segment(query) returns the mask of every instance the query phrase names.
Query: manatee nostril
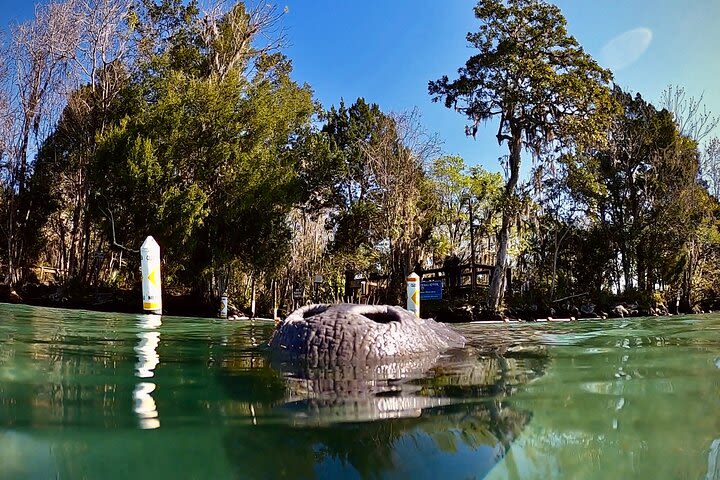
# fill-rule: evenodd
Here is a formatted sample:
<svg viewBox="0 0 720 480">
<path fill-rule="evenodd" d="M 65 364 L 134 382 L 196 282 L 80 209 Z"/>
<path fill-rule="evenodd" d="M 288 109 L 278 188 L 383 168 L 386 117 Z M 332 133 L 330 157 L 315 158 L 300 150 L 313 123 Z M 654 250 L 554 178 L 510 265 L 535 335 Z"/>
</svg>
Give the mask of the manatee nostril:
<svg viewBox="0 0 720 480">
<path fill-rule="evenodd" d="M 329 308 L 329 305 L 314 305 L 307 307 L 302 308 L 302 315 L 303 319 L 305 319 L 314 316 L 323 312 Z"/>
<path fill-rule="evenodd" d="M 392 311 L 387 311 L 385 312 L 372 312 L 362 313 L 362 315 L 371 320 L 377 323 L 385 324 L 389 323 L 393 321 L 400 321 L 400 318 L 398 314 Z"/>
</svg>

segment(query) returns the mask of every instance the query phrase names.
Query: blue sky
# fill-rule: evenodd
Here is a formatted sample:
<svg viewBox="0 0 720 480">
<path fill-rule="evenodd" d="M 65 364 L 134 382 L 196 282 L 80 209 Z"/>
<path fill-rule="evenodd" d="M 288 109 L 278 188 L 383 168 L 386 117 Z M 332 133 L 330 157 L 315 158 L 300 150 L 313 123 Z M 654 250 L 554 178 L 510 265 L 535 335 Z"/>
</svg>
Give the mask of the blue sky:
<svg viewBox="0 0 720 480">
<path fill-rule="evenodd" d="M 368 1 L 288 0 L 289 13 L 286 22 L 291 43 L 288 53 L 294 62 L 296 79 L 309 82 L 324 105 L 336 104 L 342 96 L 348 103 L 360 96 L 377 103 L 385 110 L 403 110 L 419 107 L 427 130 L 440 134 L 445 152 L 463 156 L 468 163 L 482 165 L 491 170 L 499 170 L 498 155 L 506 155 L 506 147 L 499 148 L 494 138 L 497 126 L 490 123 L 479 130 L 476 142 L 464 136 L 465 121 L 459 114 L 431 102 L 427 92 L 427 82 L 446 74 L 451 77 L 472 53 L 465 41 L 465 34 L 478 26 L 472 12 L 475 1 L 461 0 Z M 616 82 L 624 88 L 642 93 L 649 101 L 658 102 L 662 91 L 670 84 L 682 86 L 693 96 L 704 94 L 704 102 L 711 111 L 720 114 L 720 62 L 718 51 L 720 47 L 720 0 L 692 0 L 685 2 L 674 0 L 563 0 L 556 2 L 567 18 L 569 32 L 604 66 L 613 67 Z"/>
<path fill-rule="evenodd" d="M 294 64 L 294 79 L 309 83 L 324 106 L 328 107 L 343 98 L 349 103 L 359 96 L 379 104 L 384 111 L 420 108 L 427 131 L 440 134 L 445 152 L 463 156 L 468 163 L 482 165 L 491 170 L 498 170 L 497 156 L 506 154 L 505 147 L 499 148 L 494 140 L 495 125 L 489 124 L 479 130 L 476 141 L 466 138 L 463 131 L 464 119 L 458 114 L 430 101 L 427 91 L 427 82 L 446 74 L 452 77 L 473 51 L 466 46 L 465 34 L 478 27 L 471 11 L 476 2 L 468 0 L 287 0 L 278 4 L 289 8 L 284 20 L 290 44 L 286 51 Z M 711 111 L 720 114 L 720 59 L 718 53 L 720 46 L 720 0 L 605 0 L 556 0 L 566 17 L 570 33 L 603 65 L 613 68 L 616 82 L 626 89 L 639 92 L 650 101 L 657 102 L 663 89 L 672 84 L 682 86 L 692 96 L 704 95 L 704 102 Z M 0 23 L 5 24 L 32 16 L 32 2 L 24 0 L 0 0 Z"/>
</svg>

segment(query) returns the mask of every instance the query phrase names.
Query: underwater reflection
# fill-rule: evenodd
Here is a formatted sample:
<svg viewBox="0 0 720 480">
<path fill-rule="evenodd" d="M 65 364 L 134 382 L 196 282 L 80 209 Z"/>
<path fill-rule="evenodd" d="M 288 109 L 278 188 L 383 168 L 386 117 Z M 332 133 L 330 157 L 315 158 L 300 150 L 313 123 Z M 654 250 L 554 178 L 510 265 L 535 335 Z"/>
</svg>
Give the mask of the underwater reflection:
<svg viewBox="0 0 720 480">
<path fill-rule="evenodd" d="M 425 409 L 468 403 L 476 403 L 498 398 L 510 393 L 506 386 L 518 383 L 518 365 L 516 360 L 499 357 L 460 360 L 444 358 L 426 358 L 371 366 L 328 369 L 312 369 L 284 371 L 288 394 L 281 408 L 295 424 L 319 424 L 345 422 L 373 421 L 391 418 L 419 417 Z M 526 371 L 521 376 L 529 377 Z"/>
<path fill-rule="evenodd" d="M 503 405 L 495 406 L 476 404 L 434 408 L 426 410 L 418 418 L 396 418 L 373 422 L 352 422 L 333 425 L 288 426 L 283 424 L 268 424 L 227 432 L 224 443 L 228 458 L 235 468 L 237 478 L 414 478 L 481 478 L 504 457 L 509 445 L 531 418 L 527 412 L 514 411 Z M 272 448 L 273 455 L 257 454 L 268 447 Z"/>
<path fill-rule="evenodd" d="M 37 427 L 89 425 L 92 421 L 111 428 L 128 422 L 118 416 L 114 405 L 126 405 L 133 387 L 118 379 L 133 372 L 131 363 L 135 358 L 128 339 L 124 338 L 116 317 L 80 312 L 73 322 L 65 322 L 66 311 L 23 306 L 1 305 L 0 315 L 3 319 L 2 331 L 11 335 L 0 336 L 0 426 L 13 428 L 25 426 Z"/>
<path fill-rule="evenodd" d="M 0 478 L 56 478 L 57 462 L 52 448 L 46 443 L 27 434 L 11 430 L 0 429 Z"/>
<path fill-rule="evenodd" d="M 715 439 L 710 446 L 708 456 L 708 466 L 707 473 L 705 477 L 706 480 L 720 480 L 720 439 Z"/>
<path fill-rule="evenodd" d="M 712 319 L 700 330 L 680 320 L 641 320 L 588 325 L 597 331 L 592 335 L 577 335 L 575 331 L 553 333 L 554 338 L 563 338 L 562 348 L 554 349 L 552 369 L 511 399 L 515 408 L 533 410 L 533 419 L 511 445 L 504 458 L 488 475 L 487 479 L 634 478 L 672 479 L 681 478 L 720 478 L 720 442 L 718 438 L 719 424 L 715 413 L 720 385 L 717 363 L 717 350 L 720 345 L 717 320 Z"/>
<path fill-rule="evenodd" d="M 443 406 L 454 402 L 450 399 L 436 398 L 417 395 L 421 388 L 410 381 L 420 377 L 436 363 L 437 356 L 381 364 L 352 367 L 340 367 L 329 369 L 306 368 L 289 364 L 282 364 L 278 367 L 285 377 L 287 385 L 287 395 L 281 408 L 293 424 L 352 422 L 419 416 L 422 409 Z"/>
<path fill-rule="evenodd" d="M 293 364 L 273 364 L 273 369 L 284 377 L 285 389 L 271 403 L 263 405 L 264 414 L 249 426 L 228 430 L 224 443 L 230 462 L 236 466 L 238 476 L 245 478 L 327 478 L 362 477 L 437 478 L 444 475 L 453 478 L 481 478 L 502 459 L 512 443 L 531 419 L 529 412 L 512 408 L 507 400 L 517 386 L 540 376 L 547 358 L 472 357 L 464 353 L 459 355 L 416 359 L 371 366 L 325 369 L 304 368 Z M 275 454 L 258 456 L 257 451 L 271 445 Z"/>
<path fill-rule="evenodd" d="M 160 340 L 160 332 L 154 330 L 162 325 L 161 317 L 154 315 L 145 315 L 139 320 L 138 325 L 143 331 L 137 333 L 138 345 L 134 347 L 138 360 L 135 365 L 135 375 L 142 379 L 154 377 L 154 370 L 160 362 L 160 358 L 157 352 Z M 133 410 L 138 418 L 140 429 L 155 429 L 160 427 L 159 415 L 155 401 L 151 394 L 156 390 L 156 383 L 143 381 L 136 384 L 133 394 Z"/>
</svg>

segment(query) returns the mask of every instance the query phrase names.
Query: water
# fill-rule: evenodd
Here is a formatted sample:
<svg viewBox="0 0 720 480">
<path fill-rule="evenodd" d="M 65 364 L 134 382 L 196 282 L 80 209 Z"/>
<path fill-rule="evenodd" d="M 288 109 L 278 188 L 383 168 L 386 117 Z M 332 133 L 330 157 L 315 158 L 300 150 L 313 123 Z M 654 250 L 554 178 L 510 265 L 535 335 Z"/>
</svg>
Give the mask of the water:
<svg viewBox="0 0 720 480">
<path fill-rule="evenodd" d="M 0 305 L 0 479 L 359 478 L 720 478 L 720 316 L 677 317 L 563 324 L 457 325 L 472 346 L 436 359 L 397 363 L 379 368 L 314 371 L 272 362 L 264 346 L 272 332 L 272 323 L 223 322 L 204 319 L 97 313 Z"/>
</svg>

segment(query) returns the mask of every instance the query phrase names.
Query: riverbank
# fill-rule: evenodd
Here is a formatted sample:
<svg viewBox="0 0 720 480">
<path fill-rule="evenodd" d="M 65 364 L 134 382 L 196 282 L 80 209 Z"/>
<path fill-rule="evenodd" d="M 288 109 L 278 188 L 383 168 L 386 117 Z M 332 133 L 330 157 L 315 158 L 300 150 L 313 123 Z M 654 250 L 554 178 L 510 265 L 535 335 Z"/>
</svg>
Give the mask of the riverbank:
<svg viewBox="0 0 720 480">
<path fill-rule="evenodd" d="M 481 307 L 483 297 L 464 299 L 458 298 L 424 302 L 421 306 L 422 315 L 431 317 L 447 323 L 512 322 L 570 321 L 579 320 L 602 320 L 606 319 L 665 316 L 710 313 L 720 310 L 720 299 L 711 299 L 695 303 L 688 311 L 678 310 L 677 306 L 670 308 L 666 304 L 644 305 L 639 302 L 629 300 L 621 296 L 605 298 L 602 302 L 594 303 L 586 297 L 582 303 L 562 302 L 555 301 L 549 304 L 542 302 L 521 302 L 519 298 L 508 298 L 509 305 L 502 314 L 489 311 Z"/>
<path fill-rule="evenodd" d="M 610 318 L 620 318 L 662 316 L 670 316 L 674 315 L 666 307 L 641 309 L 634 305 L 621 302 L 589 311 L 574 307 L 559 309 L 543 309 L 532 306 L 524 308 L 508 308 L 503 315 L 490 312 L 469 303 L 454 301 L 423 302 L 421 310 L 424 315 L 446 323 L 490 323 L 599 320 Z M 5 303 L 72 309 L 135 314 L 143 313 L 141 302 L 142 295 L 140 289 L 120 289 L 87 287 L 36 283 L 28 283 L 19 288 L 12 288 L 7 285 L 0 285 L 0 302 Z M 163 314 L 175 316 L 214 318 L 218 316 L 218 307 L 197 296 L 180 292 L 166 291 L 163 295 Z M 720 305 L 713 305 L 696 306 L 693 312 L 680 312 L 686 314 L 711 313 L 720 310 Z M 247 318 L 250 312 L 230 305 L 228 318 Z"/>
<path fill-rule="evenodd" d="M 7 285 L 0 285 L 0 302 L 7 303 L 70 309 L 79 309 L 103 312 L 110 312 L 134 314 L 143 313 L 141 300 L 142 296 L 140 289 L 83 288 L 79 287 L 28 283 L 20 287 L 12 288 Z M 196 296 L 172 292 L 168 292 L 163 295 L 163 314 L 177 316 L 213 318 L 217 316 L 217 308 L 209 304 Z M 230 314 L 237 314 L 240 312 L 230 312 Z"/>
</svg>

